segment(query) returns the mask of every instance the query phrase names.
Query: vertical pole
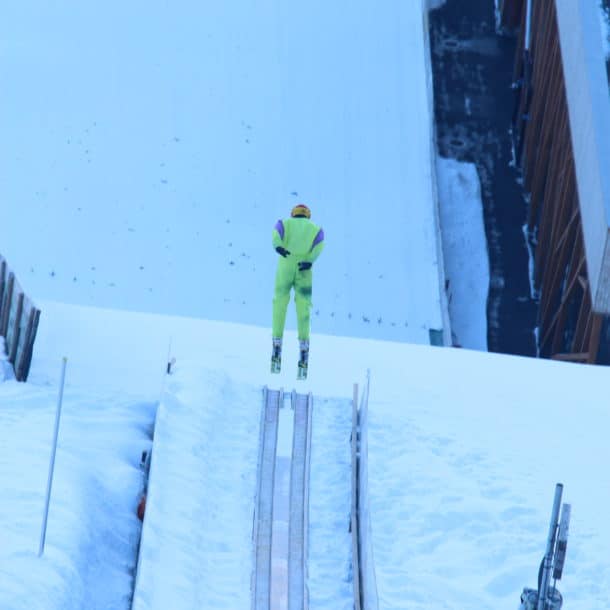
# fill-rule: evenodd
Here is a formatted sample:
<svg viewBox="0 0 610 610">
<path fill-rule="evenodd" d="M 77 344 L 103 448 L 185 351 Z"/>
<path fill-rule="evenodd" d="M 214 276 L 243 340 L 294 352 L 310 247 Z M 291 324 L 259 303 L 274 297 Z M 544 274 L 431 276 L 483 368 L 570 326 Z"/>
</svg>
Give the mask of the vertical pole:
<svg viewBox="0 0 610 610">
<path fill-rule="evenodd" d="M 531 29 L 532 7 L 532 0 L 527 0 L 526 14 L 525 29 L 525 38 L 524 43 L 525 51 L 529 53 L 530 52 L 531 36 Z"/>
<path fill-rule="evenodd" d="M 538 601 L 537 610 L 546 610 L 547 595 L 550 578 L 550 574 L 552 567 L 554 551 L 556 533 L 558 522 L 563 486 L 560 482 L 556 486 L 553 506 L 545 555 L 543 562 L 543 569 L 540 587 L 538 594 Z"/>
<path fill-rule="evenodd" d="M 44 549 L 48 515 L 54 469 L 54 465 L 58 438 L 59 426 L 63 396 L 67 359 L 65 356 L 62 360 L 62 365 L 60 382 L 57 406 L 51 457 L 50 461 L 43 518 L 38 556 L 42 556 Z"/>
<path fill-rule="evenodd" d="M 350 525 L 352 541 L 352 570 L 354 610 L 361 610 L 362 605 L 361 592 L 361 580 L 358 515 L 358 404 L 358 384 L 354 382 L 353 389 L 352 413 L 351 452 L 351 516 Z"/>
</svg>

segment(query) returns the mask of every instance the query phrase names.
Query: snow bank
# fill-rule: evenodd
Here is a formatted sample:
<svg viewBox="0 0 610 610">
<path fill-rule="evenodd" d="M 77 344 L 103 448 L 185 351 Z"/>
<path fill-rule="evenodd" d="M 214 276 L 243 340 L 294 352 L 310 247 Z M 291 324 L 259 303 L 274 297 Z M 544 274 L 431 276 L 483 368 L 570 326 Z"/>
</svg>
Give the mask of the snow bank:
<svg viewBox="0 0 610 610">
<path fill-rule="evenodd" d="M 487 351 L 487 298 L 489 286 L 489 266 L 479 180 L 475 165 L 437 156 L 437 162 L 440 208 L 440 220 L 444 259 L 444 269 L 448 284 L 449 310 L 452 322 L 453 341 L 455 345 L 466 348 Z"/>
<path fill-rule="evenodd" d="M 2 73 L 13 85 L 5 91 L 0 127 L 5 145 L 0 151 L 4 178 L 0 184 L 0 199 L 7 202 L 0 227 L 0 242 L 25 287 L 37 299 L 265 325 L 270 323 L 276 255 L 271 246 L 271 227 L 299 201 L 306 201 L 326 233 L 326 249 L 315 266 L 313 325 L 317 332 L 429 343 L 429 329 L 442 329 L 434 196 L 432 190 L 434 149 L 431 136 L 432 114 L 426 83 L 427 36 L 421 2 L 385 2 L 381 8 L 363 0 L 327 3 L 320 0 L 286 6 L 280 3 L 185 2 L 180 4 L 109 1 L 99 5 L 26 1 L 3 5 L 0 27 Z M 289 308 L 288 328 L 296 328 L 293 306 Z"/>
<path fill-rule="evenodd" d="M 250 603 L 251 551 L 252 523 L 258 449 L 258 428 L 261 398 L 260 389 L 234 382 L 228 375 L 202 370 L 197 366 L 181 361 L 168 382 L 167 389 L 158 411 L 137 582 L 133 610 L 177 608 L 248 608 Z"/>
<path fill-rule="evenodd" d="M 402 359 L 386 357 L 387 367 L 374 371 L 370 397 L 369 448 L 370 511 L 380 608 L 428 609 L 432 607 L 497 609 L 516 607 L 523 586 L 536 586 L 537 570 L 544 552 L 555 482 L 565 483 L 564 501 L 572 504 L 572 520 L 564 578 L 559 585 L 567 606 L 579 610 L 604 610 L 610 598 L 610 564 L 606 557 L 610 539 L 604 507 L 610 504 L 610 488 L 602 484 L 608 460 L 606 390 L 610 373 L 607 367 L 590 367 L 457 350 L 407 349 Z"/>
<path fill-rule="evenodd" d="M 37 557 L 39 544 L 57 395 L 57 388 L 7 382 L 0 384 L 0 520 L 0 607 L 6 610 L 71 610 L 115 608 L 129 610 L 140 525 L 135 512 L 138 492 L 141 486 L 140 451 L 150 447 L 150 424 L 155 408 L 155 404 L 134 402 L 119 394 L 71 388 L 65 392 L 44 554 L 41 559 Z"/>
</svg>

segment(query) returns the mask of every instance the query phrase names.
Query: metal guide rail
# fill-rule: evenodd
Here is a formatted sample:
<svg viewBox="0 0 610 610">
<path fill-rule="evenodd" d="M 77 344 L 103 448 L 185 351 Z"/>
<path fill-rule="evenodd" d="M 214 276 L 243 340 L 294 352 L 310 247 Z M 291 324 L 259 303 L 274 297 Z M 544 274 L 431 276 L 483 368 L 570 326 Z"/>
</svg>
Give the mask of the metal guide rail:
<svg viewBox="0 0 610 610">
<path fill-rule="evenodd" d="M 290 610 L 308 610 L 307 581 L 307 551 L 309 464 L 310 460 L 312 395 L 302 395 L 292 391 L 290 403 L 294 418 L 290 469 L 287 565 L 287 574 L 275 573 L 274 566 L 281 563 L 275 556 L 281 545 L 274 546 L 273 533 L 274 527 L 274 485 L 276 470 L 280 409 L 284 404 L 284 391 L 270 390 L 266 386 L 263 390 L 263 403 L 259 444 L 258 478 L 253 531 L 254 545 L 254 564 L 252 606 L 253 610 L 273 610 L 286 607 Z M 287 578 L 287 583 L 278 585 L 273 579 Z"/>
</svg>

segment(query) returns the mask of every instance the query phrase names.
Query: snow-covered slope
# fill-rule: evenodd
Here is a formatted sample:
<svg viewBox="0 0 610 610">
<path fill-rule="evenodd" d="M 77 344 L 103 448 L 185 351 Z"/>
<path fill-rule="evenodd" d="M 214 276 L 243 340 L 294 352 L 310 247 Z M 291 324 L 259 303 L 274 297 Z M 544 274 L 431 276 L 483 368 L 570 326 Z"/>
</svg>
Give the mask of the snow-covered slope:
<svg viewBox="0 0 610 610">
<path fill-rule="evenodd" d="M 97 4 L 26 0 L 0 8 L 0 74 L 5 83 L 0 120 L 2 137 L 0 199 L 6 202 L 0 226 L 0 246 L 24 285 L 35 297 L 71 303 L 269 325 L 276 255 L 270 245 L 272 226 L 299 201 L 306 201 L 326 233 L 326 249 L 315 269 L 314 326 L 325 333 L 429 343 L 429 329 L 442 329 L 432 175 L 431 108 L 426 83 L 425 42 L 420 2 L 311 2 L 287 5 L 283 2 L 237 3 L 113 1 Z"/>
<path fill-rule="evenodd" d="M 329 556 L 323 572 L 313 570 L 312 608 L 336 608 L 349 586 L 346 573 L 348 488 L 337 483 L 335 468 L 343 469 L 340 437 L 341 403 L 348 411 L 353 382 L 362 380 L 368 366 L 372 377 L 369 420 L 369 465 L 372 536 L 381 608 L 515 608 L 522 586 L 534 586 L 545 543 L 554 483 L 565 484 L 565 501 L 573 503 L 573 518 L 565 573 L 560 588 L 571 608 L 579 610 L 604 610 L 609 597 L 610 567 L 606 552 L 610 539 L 603 508 L 610 502 L 610 488 L 602 484 L 607 460 L 605 391 L 609 369 L 396 343 L 315 335 L 310 379 L 299 389 L 314 392 L 314 454 L 312 490 L 317 489 L 311 523 L 326 533 L 316 541 Z M 45 316 L 31 385 L 1 385 L 0 442 L 4 455 L 0 480 L 5 488 L 4 518 L 16 524 L 0 553 L 0 590 L 10 591 L 5 608 L 27 609 L 35 591 L 47 591 L 45 610 L 80 608 L 64 596 L 66 579 L 81 591 L 101 581 L 121 600 L 133 559 L 128 546 L 110 574 L 107 563 L 91 559 L 111 552 L 114 540 L 99 534 L 120 526 L 134 536 L 138 485 L 137 460 L 146 440 L 137 418 L 150 419 L 150 401 L 130 413 L 136 423 L 125 446 L 120 436 L 109 444 L 106 430 L 124 430 L 126 409 L 107 408 L 97 396 L 162 394 L 162 385 L 192 407 L 167 402 L 163 412 L 169 477 L 183 466 L 182 484 L 170 485 L 158 508 L 154 539 L 165 550 L 152 553 L 162 563 L 178 558 L 190 564 L 219 551 L 218 525 L 225 522 L 232 532 L 222 550 L 231 569 L 218 587 L 248 579 L 250 566 L 236 558 L 249 556 L 250 548 L 244 523 L 231 524 L 232 516 L 248 513 L 247 481 L 255 476 L 250 462 L 239 457 L 256 450 L 255 430 L 262 384 L 289 389 L 296 384 L 289 352 L 296 351 L 296 337 L 288 335 L 285 372 L 278 376 L 268 375 L 267 329 L 204 321 L 113 312 L 44 303 Z M 72 483 L 68 497 L 81 528 L 72 532 L 61 491 L 53 497 L 46 558 L 35 560 L 54 407 L 53 364 L 61 350 L 49 329 L 59 329 L 68 358 L 68 397 L 84 393 L 76 387 L 88 381 L 87 405 L 65 410 L 56 473 Z M 216 422 L 236 442 L 212 451 L 205 440 Z M 177 373 L 162 382 L 170 332 Z M 92 497 L 100 501 L 92 531 L 85 517 Z M 128 486 L 119 475 L 100 488 L 98 481 L 107 472 L 126 473 Z M 188 593 L 174 597 L 175 609 L 190 608 Z M 185 579 L 179 591 L 195 590 L 199 582 L 195 576 Z M 78 437 L 77 461 L 67 459 L 73 449 L 69 437 Z M 201 519 L 201 508 L 221 511 L 209 520 Z M 70 552 L 76 541 L 90 551 L 86 555 Z M 37 394 L 18 404 L 15 391 Z M 102 418 L 107 429 L 84 428 Z M 218 477 L 226 461 L 227 489 Z M 332 550 L 322 543 L 335 530 Z M 120 337 L 130 349 L 116 350 Z M 99 375 L 101 361 L 109 363 L 104 375 Z M 18 472 L 14 465 L 22 462 L 27 466 Z M 230 496 L 231 479 L 238 494 Z M 227 459 L 231 447 L 239 452 Z"/>
<path fill-rule="evenodd" d="M 423 23 L 420 2 L 258 3 L 50 3 L 28 0 L 0 7 L 0 76 L 11 85 L 3 89 L 0 199 L 5 202 L 0 230 L 0 247 L 43 312 L 29 384 L 0 384 L 0 608 L 10 610 L 129 609 L 139 525 L 135 515 L 141 480 L 139 453 L 150 446 L 150 429 L 158 402 L 168 490 L 150 508 L 152 537 L 163 549 L 143 551 L 155 580 L 143 589 L 177 610 L 186 610 L 208 577 L 216 574 L 215 605 L 232 609 L 248 592 L 225 593 L 249 581 L 248 494 L 258 391 L 262 385 L 294 387 L 297 337 L 286 334 L 284 373 L 268 375 L 270 305 L 275 259 L 269 243 L 271 225 L 297 201 L 305 200 L 327 232 L 327 244 L 316 270 L 310 380 L 300 388 L 315 395 L 311 552 L 328 556 L 311 566 L 312 610 L 348 606 L 347 478 L 341 437 L 353 383 L 372 371 L 369 439 L 372 534 L 381 608 L 515 609 L 522 585 L 534 585 L 546 533 L 553 485 L 563 480 L 574 516 L 563 591 L 571 610 L 607 610 L 610 593 L 609 535 L 604 510 L 610 499 L 604 471 L 610 452 L 605 442 L 607 370 L 404 344 L 429 342 L 428 330 L 441 326 Z M 45 555 L 36 558 L 60 361 L 68 356 L 68 375 Z M 168 356 L 177 358 L 175 377 L 163 378 Z M 213 433 L 214 420 L 231 441 L 225 447 Z M 240 493 L 234 498 L 223 484 L 231 479 Z"/>
<path fill-rule="evenodd" d="M 150 450 L 155 404 L 128 397 L 124 392 L 88 386 L 84 389 L 71 384 L 65 393 L 59 447 L 56 460 L 44 555 L 38 558 L 45 493 L 57 396 L 56 386 L 11 382 L 0 383 L 0 560 L 0 607 L 7 610 L 79 610 L 83 608 L 129 608 L 139 529 L 135 506 L 142 484 L 142 475 L 139 468 L 140 451 Z"/>
</svg>

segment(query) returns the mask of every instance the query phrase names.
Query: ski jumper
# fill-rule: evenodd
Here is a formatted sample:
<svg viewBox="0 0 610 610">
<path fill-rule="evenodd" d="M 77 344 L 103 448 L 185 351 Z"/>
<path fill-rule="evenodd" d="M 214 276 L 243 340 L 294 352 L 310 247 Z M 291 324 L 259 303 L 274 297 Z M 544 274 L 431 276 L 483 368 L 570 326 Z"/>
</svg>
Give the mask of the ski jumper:
<svg viewBox="0 0 610 610">
<path fill-rule="evenodd" d="M 292 217 L 284 220 L 278 220 L 273 230 L 272 241 L 274 249 L 282 248 L 289 253 L 285 256 L 279 256 L 275 282 L 275 290 L 273 302 L 273 317 L 272 336 L 279 339 L 283 337 L 287 309 L 290 298 L 291 289 L 294 288 L 298 331 L 298 340 L 303 341 L 308 341 L 310 332 L 310 317 L 312 286 L 312 267 L 303 270 L 299 270 L 299 263 L 313 263 L 322 251 L 324 244 L 324 234 L 323 230 L 306 217 Z"/>
</svg>

